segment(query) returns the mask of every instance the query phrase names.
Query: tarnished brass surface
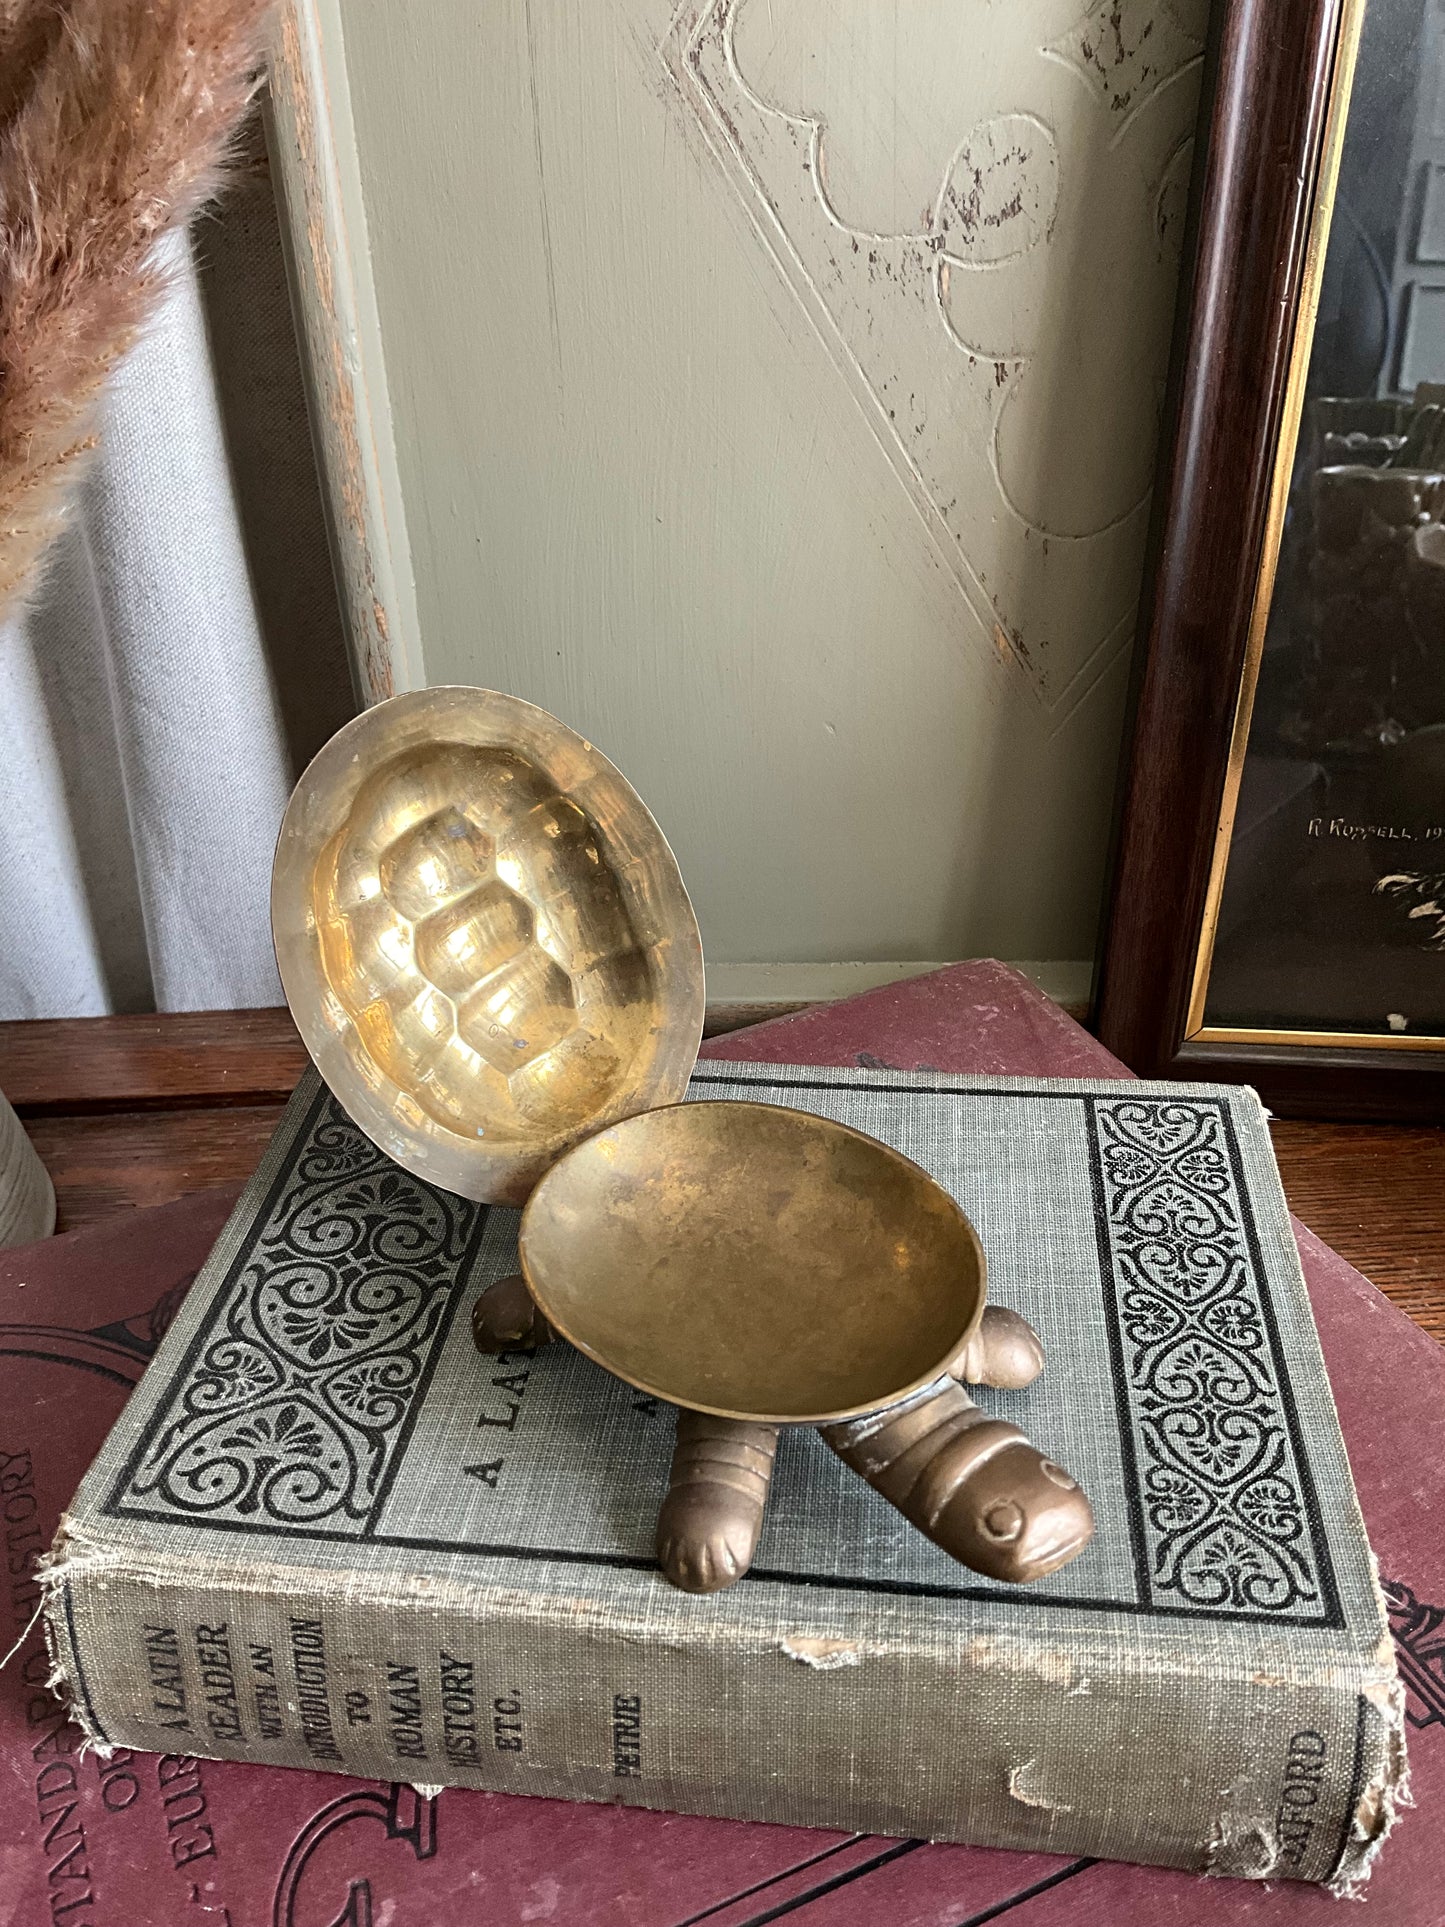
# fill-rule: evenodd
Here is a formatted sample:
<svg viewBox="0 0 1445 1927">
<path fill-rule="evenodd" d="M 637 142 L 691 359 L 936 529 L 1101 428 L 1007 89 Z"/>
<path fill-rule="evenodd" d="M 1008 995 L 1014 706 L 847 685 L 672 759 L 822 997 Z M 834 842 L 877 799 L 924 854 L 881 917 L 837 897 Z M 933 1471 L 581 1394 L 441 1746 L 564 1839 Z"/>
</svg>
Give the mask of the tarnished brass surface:
<svg viewBox="0 0 1445 1927">
<path fill-rule="evenodd" d="M 763 1423 L 815 1423 L 877 1409 L 941 1378 L 968 1344 L 984 1311 L 985 1266 L 978 1239 L 963 1212 L 920 1166 L 870 1137 L 819 1116 L 764 1104 L 712 1101 L 667 1107 L 612 1125 L 573 1149 L 538 1185 L 523 1216 L 519 1248 L 529 1288 L 550 1325 L 605 1367 L 655 1396 L 705 1412 Z"/>
<path fill-rule="evenodd" d="M 552 1341 L 553 1334 L 520 1275 L 513 1274 L 496 1280 L 484 1290 L 473 1305 L 471 1319 L 474 1343 L 480 1353 L 493 1355 L 511 1351 L 533 1351 Z"/>
<path fill-rule="evenodd" d="M 272 922 L 280 975 L 296 1024 L 325 1079 L 360 1128 L 403 1167 L 467 1197 L 520 1204 L 545 1169 L 572 1144 L 613 1120 L 683 1095 L 700 1039 L 705 988 L 696 922 L 672 852 L 640 799 L 606 757 L 546 712 L 508 695 L 446 686 L 404 695 L 367 710 L 333 737 L 304 772 L 285 814 L 273 871 Z"/>
<path fill-rule="evenodd" d="M 1091 1504 L 1076 1482 L 1010 1423 L 982 1412 L 957 1380 L 1021 1389 L 1043 1369 L 1043 1349 L 1029 1323 L 1006 1307 L 986 1307 L 983 1255 L 965 1215 L 921 1168 L 872 1138 L 814 1115 L 766 1105 L 713 1102 L 672 1106 L 613 1126 L 572 1150 L 536 1189 L 522 1219 L 521 1248 L 529 1301 L 514 1278 L 489 1288 L 474 1309 L 474 1329 L 485 1350 L 537 1323 L 557 1330 L 617 1375 L 684 1408 L 658 1532 L 658 1557 L 670 1582 L 692 1592 L 721 1591 L 747 1572 L 761 1532 L 779 1424 L 816 1422 L 833 1449 L 941 1548 L 966 1566 L 1005 1583 L 1023 1584 L 1057 1570 L 1082 1551 L 1095 1530 Z"/>
<path fill-rule="evenodd" d="M 884 1414 L 822 1429 L 830 1444 L 953 1556 L 993 1577 L 1021 1584 L 1065 1565 L 1092 1537 L 1092 1508 L 1074 1482 L 1026 1442 L 1015 1426 L 994 1424 L 987 1433 L 974 1432 L 962 1453 L 955 1442 L 962 1431 L 985 1416 L 965 1397 L 961 1403 L 940 1385 Z M 751 1564 L 762 1528 L 778 1435 L 776 1427 L 681 1410 L 668 1491 L 658 1520 L 657 1553 L 667 1579 L 685 1591 L 720 1591 L 743 1577 Z M 1028 1322 L 1006 1307 L 988 1306 L 954 1372 L 966 1365 L 968 1381 L 1016 1389 L 1031 1382 L 1043 1366 L 1043 1349 Z M 942 1489 L 949 1501 L 940 1508 L 929 1503 Z M 909 1449 L 922 1438 L 928 1442 L 909 1460 Z"/>
<path fill-rule="evenodd" d="M 680 1409 L 668 1491 L 659 1514 L 656 1543 L 659 1561 L 667 1578 L 681 1590 L 704 1593 L 725 1589 L 743 1576 L 750 1567 L 762 1528 L 778 1438 L 778 1427 Z"/>
<path fill-rule="evenodd" d="M 962 1564 L 998 1581 L 1021 1584 L 1043 1577 L 1071 1561 L 1092 1538 L 1095 1523 L 1089 1501 L 1072 1476 L 1036 1449 L 1016 1425 L 986 1414 L 951 1377 L 943 1383 L 883 1411 L 852 1422 L 821 1427 L 823 1437 L 843 1459 L 933 1541 Z"/>
<path fill-rule="evenodd" d="M 1003 1306 L 987 1305 L 977 1330 L 950 1374 L 966 1384 L 985 1384 L 1002 1389 L 1024 1389 L 1038 1377 L 1045 1363 L 1042 1344 L 1033 1329 L 1021 1315 Z"/>
</svg>

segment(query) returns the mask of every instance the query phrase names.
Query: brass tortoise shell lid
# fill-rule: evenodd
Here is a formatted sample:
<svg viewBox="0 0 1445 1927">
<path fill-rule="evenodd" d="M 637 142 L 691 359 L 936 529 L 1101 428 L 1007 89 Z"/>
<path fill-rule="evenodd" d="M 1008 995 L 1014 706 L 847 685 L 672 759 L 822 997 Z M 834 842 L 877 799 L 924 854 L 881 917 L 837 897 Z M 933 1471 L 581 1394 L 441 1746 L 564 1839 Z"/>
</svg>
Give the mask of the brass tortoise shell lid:
<svg viewBox="0 0 1445 1927">
<path fill-rule="evenodd" d="M 545 711 L 507 694 L 453 685 L 401 695 L 363 712 L 324 745 L 299 780 L 282 822 L 272 877 L 272 929 L 281 981 L 297 1027 L 322 1076 L 358 1126 L 404 1168 L 471 1199 L 520 1204 L 560 1153 L 609 1122 L 683 1097 L 700 1041 L 704 1001 L 703 961 L 696 920 L 671 849 L 640 798 L 605 755 Z"/>
</svg>

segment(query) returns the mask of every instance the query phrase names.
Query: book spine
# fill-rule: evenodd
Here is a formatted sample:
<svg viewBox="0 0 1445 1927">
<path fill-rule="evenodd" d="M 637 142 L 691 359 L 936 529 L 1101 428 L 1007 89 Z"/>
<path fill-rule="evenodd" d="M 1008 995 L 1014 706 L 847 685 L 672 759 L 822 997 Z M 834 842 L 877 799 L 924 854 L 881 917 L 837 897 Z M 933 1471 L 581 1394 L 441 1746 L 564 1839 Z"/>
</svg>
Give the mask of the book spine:
<svg viewBox="0 0 1445 1927">
<path fill-rule="evenodd" d="M 910 1642 L 904 1601 L 895 1639 L 849 1638 L 766 1621 L 699 1630 L 661 1582 L 645 1615 L 609 1613 L 569 1592 L 565 1565 L 541 1565 L 523 1589 L 316 1570 L 314 1590 L 296 1591 L 294 1569 L 151 1564 L 63 1532 L 44 1579 L 55 1673 L 96 1745 L 345 1772 L 432 1788 L 450 1785 L 1176 1866 L 1247 1877 L 1356 1883 L 1390 1821 L 1404 1764 L 1397 1688 L 1384 1666 L 1374 1678 L 1221 1677 L 1183 1651 L 1165 1665 L 1130 1642 L 1128 1627 L 1103 1628 L 1092 1652 L 1071 1635 L 1067 1649 L 972 1620 L 948 1649 Z"/>
</svg>

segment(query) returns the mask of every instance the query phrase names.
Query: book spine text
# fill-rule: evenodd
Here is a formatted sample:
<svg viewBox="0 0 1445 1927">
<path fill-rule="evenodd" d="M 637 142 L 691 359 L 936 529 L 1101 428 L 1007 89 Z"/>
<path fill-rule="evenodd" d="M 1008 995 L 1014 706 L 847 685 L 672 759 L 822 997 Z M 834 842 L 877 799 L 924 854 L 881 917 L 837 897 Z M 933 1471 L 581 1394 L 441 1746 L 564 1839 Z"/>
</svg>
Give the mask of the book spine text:
<svg viewBox="0 0 1445 1927">
<path fill-rule="evenodd" d="M 314 1592 L 297 1592 L 294 1568 L 137 1565 L 128 1553 L 63 1536 L 46 1576 L 47 1616 L 58 1676 L 97 1746 L 335 1770 L 431 1788 L 448 1785 L 1185 1866 L 1245 1877 L 1349 1882 L 1384 1822 L 1401 1769 L 1391 1677 L 1310 1683 L 1274 1673 L 1251 1682 L 1147 1663 L 1114 1628 L 1093 1649 L 1058 1649 L 973 1621 L 953 1647 L 841 1636 L 759 1620 L 755 1633 L 683 1634 L 568 1593 L 566 1565 L 541 1566 L 526 1588 L 317 1571 Z"/>
</svg>

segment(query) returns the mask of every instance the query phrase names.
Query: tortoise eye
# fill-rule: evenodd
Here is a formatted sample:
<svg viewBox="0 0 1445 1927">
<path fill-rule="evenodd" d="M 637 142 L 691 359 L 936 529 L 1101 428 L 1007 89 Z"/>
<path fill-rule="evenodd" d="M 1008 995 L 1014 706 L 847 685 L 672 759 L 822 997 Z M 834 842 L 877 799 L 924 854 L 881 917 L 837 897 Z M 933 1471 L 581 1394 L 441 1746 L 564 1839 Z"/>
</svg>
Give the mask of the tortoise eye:
<svg viewBox="0 0 1445 1927">
<path fill-rule="evenodd" d="M 1010 1543 L 1016 1541 L 1024 1531 L 1025 1519 L 1022 1509 L 1013 1501 L 1000 1501 L 992 1505 L 983 1516 L 981 1523 L 984 1531 L 992 1539 L 1000 1543 Z"/>
</svg>

